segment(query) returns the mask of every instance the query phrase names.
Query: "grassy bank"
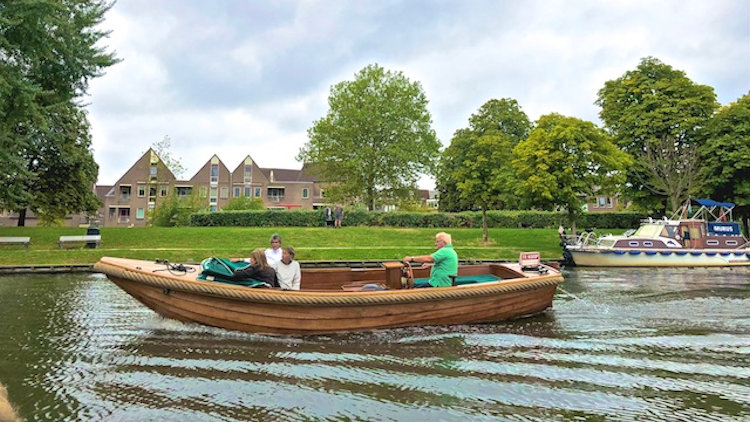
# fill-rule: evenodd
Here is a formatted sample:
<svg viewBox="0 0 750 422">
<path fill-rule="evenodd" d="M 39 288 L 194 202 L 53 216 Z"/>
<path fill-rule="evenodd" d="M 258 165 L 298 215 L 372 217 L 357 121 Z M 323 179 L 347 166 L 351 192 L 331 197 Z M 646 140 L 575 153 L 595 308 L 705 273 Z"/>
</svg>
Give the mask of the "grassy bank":
<svg viewBox="0 0 750 422">
<path fill-rule="evenodd" d="M 103 256 L 112 256 L 151 260 L 159 258 L 176 262 L 199 261 L 210 256 L 247 256 L 250 250 L 258 247 L 267 248 L 270 235 L 277 232 L 283 237 L 284 245 L 295 246 L 298 260 L 399 259 L 406 255 L 427 254 L 434 250 L 434 236 L 440 229 L 419 229 L 364 227 L 346 227 L 340 229 L 285 227 L 254 228 L 220 227 L 144 228 L 101 228 L 102 242 L 98 249 L 59 249 L 57 242 L 61 235 L 85 235 L 85 229 L 61 227 L 0 227 L 0 236 L 31 236 L 31 245 L 27 250 L 22 246 L 0 246 L 0 266 L 17 265 L 92 264 Z M 545 260 L 559 259 L 561 255 L 557 233 L 555 229 L 490 229 L 490 242 L 483 245 L 481 229 L 451 229 L 454 246 L 461 259 L 505 259 L 516 260 L 521 251 L 539 251 Z"/>
</svg>

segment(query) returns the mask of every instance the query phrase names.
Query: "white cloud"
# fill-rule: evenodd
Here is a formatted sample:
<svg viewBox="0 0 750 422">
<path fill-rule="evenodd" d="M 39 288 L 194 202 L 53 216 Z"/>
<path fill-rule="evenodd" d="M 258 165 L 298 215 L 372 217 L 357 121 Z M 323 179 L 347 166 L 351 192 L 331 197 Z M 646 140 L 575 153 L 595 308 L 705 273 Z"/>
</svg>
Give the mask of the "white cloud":
<svg viewBox="0 0 750 422">
<path fill-rule="evenodd" d="M 306 140 L 306 129 L 326 112 L 330 85 L 350 79 L 365 65 L 376 62 L 390 70 L 402 71 L 412 80 L 421 82 L 427 94 L 437 134 L 446 145 L 456 129 L 466 126 L 468 117 L 490 98 L 514 97 L 532 120 L 552 111 L 597 122 L 596 94 L 605 82 L 635 68 L 642 57 L 653 56 L 684 72 L 695 82 L 714 87 L 721 103 L 733 101 L 750 90 L 750 2 L 740 1 L 624 1 L 620 2 L 562 1 L 402 1 L 219 2 L 186 1 L 175 3 L 134 0 L 116 3 L 103 24 L 114 32 L 105 43 L 125 60 L 91 83 L 90 111 L 95 157 L 100 165 L 100 183 L 112 183 L 155 141 L 168 134 L 173 140 L 174 155 L 182 157 L 189 177 L 215 153 L 232 169 L 247 153 L 265 167 L 300 168 L 294 158 Z"/>
</svg>

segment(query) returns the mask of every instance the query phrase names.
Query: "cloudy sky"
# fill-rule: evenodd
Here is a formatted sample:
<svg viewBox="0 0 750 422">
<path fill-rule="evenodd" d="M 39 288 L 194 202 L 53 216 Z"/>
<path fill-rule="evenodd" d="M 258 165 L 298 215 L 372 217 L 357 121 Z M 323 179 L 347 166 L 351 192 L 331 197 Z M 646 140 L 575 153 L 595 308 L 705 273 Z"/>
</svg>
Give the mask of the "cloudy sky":
<svg viewBox="0 0 750 422">
<path fill-rule="evenodd" d="M 332 84 L 351 79 L 367 64 L 377 63 L 422 84 L 428 98 L 435 131 L 446 146 L 455 130 L 467 126 L 468 117 L 489 99 L 514 98 L 533 121 L 548 113 L 555 112 L 597 122 L 599 108 L 593 104 L 603 83 L 635 68 L 642 57 L 653 56 L 681 71 L 697 83 L 713 86 L 722 105 L 736 100 L 750 90 L 750 0 L 591 1 L 423 0 L 300 1 L 218 0 L 119 0 L 106 16 L 103 26 L 113 32 L 104 42 L 122 61 L 90 84 L 88 107 L 92 128 L 94 155 L 100 166 L 99 184 L 112 184 L 155 142 L 167 135 L 172 139 L 172 153 L 186 166 L 188 179 L 215 153 L 231 170 L 248 154 L 262 167 L 300 169 L 295 157 L 307 140 L 307 129 L 327 112 L 327 100 Z M 419 184 L 430 189 L 432 180 L 424 178 Z"/>
</svg>

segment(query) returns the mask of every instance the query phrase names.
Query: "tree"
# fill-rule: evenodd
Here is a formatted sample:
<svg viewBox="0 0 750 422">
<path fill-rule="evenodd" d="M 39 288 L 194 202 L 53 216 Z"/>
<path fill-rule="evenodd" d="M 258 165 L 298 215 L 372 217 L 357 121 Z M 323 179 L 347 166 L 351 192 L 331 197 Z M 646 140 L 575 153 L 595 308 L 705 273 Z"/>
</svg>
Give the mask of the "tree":
<svg viewBox="0 0 750 422">
<path fill-rule="evenodd" d="M 309 139 L 298 155 L 298 160 L 311 164 L 317 178 L 329 183 L 326 187 L 326 198 L 333 202 L 352 202 L 359 199 L 372 211 L 378 203 L 393 204 L 411 195 L 420 174 L 434 172 L 434 161 L 439 152 L 440 144 L 431 125 L 431 117 L 427 107 L 428 102 L 419 82 L 412 82 L 400 72 L 387 71 L 376 64 L 366 67 L 356 74 L 354 81 L 343 81 L 332 87 L 329 99 L 329 110 L 326 116 L 316 121 L 308 131 Z"/>
<path fill-rule="evenodd" d="M 440 206 L 441 210 L 456 211 L 469 210 L 479 205 L 484 210 L 494 208 L 500 209 L 517 207 L 517 203 L 513 190 L 513 171 L 510 161 L 512 149 L 522 140 L 527 137 L 532 125 L 527 116 L 520 108 L 516 100 L 505 98 L 500 100 L 492 99 L 485 103 L 478 111 L 469 118 L 469 128 L 456 131 L 450 145 L 442 154 L 436 181 L 440 196 Z"/>
<path fill-rule="evenodd" d="M 635 167 L 629 171 L 627 196 L 637 204 L 646 208 L 655 207 L 653 199 L 662 200 L 666 198 L 672 210 L 676 210 L 688 195 L 698 189 L 700 181 L 696 156 L 696 133 L 718 106 L 713 88 L 693 83 L 682 71 L 676 70 L 652 57 L 643 58 L 636 70 L 628 71 L 620 78 L 608 81 L 599 92 L 596 104 L 601 107 L 600 117 L 620 148 L 629 153 L 635 158 Z"/>
<path fill-rule="evenodd" d="M 52 222 L 69 213 L 97 210 L 99 202 L 92 189 L 98 172 L 90 147 L 89 125 L 85 113 L 75 101 L 87 92 L 89 80 L 100 75 L 102 70 L 116 62 L 113 56 L 95 45 L 108 33 L 95 29 L 111 5 L 95 0 L 9 0 L 0 3 L 0 119 L 0 166 L 4 187 L 0 192 L 0 208 L 17 211 L 19 215 L 18 226 L 24 226 L 27 209 L 35 212 L 46 222 Z"/>
<path fill-rule="evenodd" d="M 527 139 L 519 143 L 513 151 L 514 158 L 512 164 L 518 175 L 518 194 L 527 205 L 547 210 L 563 209 L 567 211 L 569 222 L 574 226 L 580 216 L 587 197 L 597 192 L 612 192 L 624 179 L 623 170 L 632 164 L 632 160 L 628 154 L 618 149 L 608 134 L 590 122 L 557 114 L 550 114 L 541 117 Z"/>
<path fill-rule="evenodd" d="M 190 220 L 190 215 L 196 213 L 203 211 L 207 211 L 208 208 L 205 202 L 205 198 L 201 198 L 197 193 L 194 193 L 186 198 L 182 198 L 175 194 L 169 195 L 159 201 L 149 217 L 149 224 L 153 226 L 166 227 L 185 226 L 189 226 Z"/>
<path fill-rule="evenodd" d="M 736 204 L 738 216 L 743 220 L 747 230 L 750 213 L 750 92 L 733 103 L 720 109 L 707 123 L 701 132 L 702 142 L 699 149 L 702 168 L 700 173 L 701 179 L 705 181 L 703 193 L 712 199 L 720 201 L 729 201 Z"/>
<path fill-rule="evenodd" d="M 243 197 L 237 197 L 230 199 L 226 205 L 222 207 L 221 211 L 238 210 L 262 210 L 266 209 L 263 200 L 259 198 L 253 198 L 247 197 L 241 196 Z"/>
<path fill-rule="evenodd" d="M 186 170 L 182 163 L 181 157 L 176 158 L 172 156 L 171 149 L 171 138 L 166 134 L 163 139 L 159 141 L 155 141 L 152 145 L 152 148 L 167 167 L 177 179 L 182 179 Z"/>
</svg>

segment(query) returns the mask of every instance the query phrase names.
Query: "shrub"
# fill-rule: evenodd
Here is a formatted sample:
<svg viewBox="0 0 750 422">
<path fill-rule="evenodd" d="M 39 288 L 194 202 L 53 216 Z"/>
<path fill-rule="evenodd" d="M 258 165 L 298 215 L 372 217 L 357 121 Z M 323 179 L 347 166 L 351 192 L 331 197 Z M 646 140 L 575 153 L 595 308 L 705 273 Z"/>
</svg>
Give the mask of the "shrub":
<svg viewBox="0 0 750 422">
<path fill-rule="evenodd" d="M 354 209 L 345 213 L 344 225 L 355 226 L 423 227 L 430 228 L 471 228 L 482 227 L 482 212 L 466 211 L 458 213 L 436 212 L 429 213 L 417 212 L 388 212 Z M 227 211 L 212 213 L 197 213 L 190 216 L 190 226 L 241 226 L 256 227 L 281 226 L 304 227 L 318 227 L 324 225 L 324 210 L 291 210 Z M 494 211 L 487 211 L 488 226 L 492 228 L 516 228 L 520 227 L 553 228 L 567 224 L 567 214 L 560 212 L 536 211 Z M 636 228 L 643 215 L 626 212 L 614 213 L 593 213 L 585 214 L 579 223 L 579 227 L 604 229 L 613 228 Z"/>
</svg>

